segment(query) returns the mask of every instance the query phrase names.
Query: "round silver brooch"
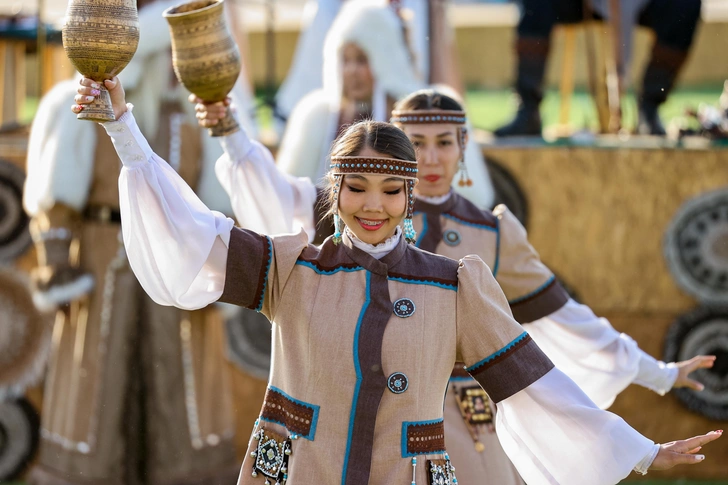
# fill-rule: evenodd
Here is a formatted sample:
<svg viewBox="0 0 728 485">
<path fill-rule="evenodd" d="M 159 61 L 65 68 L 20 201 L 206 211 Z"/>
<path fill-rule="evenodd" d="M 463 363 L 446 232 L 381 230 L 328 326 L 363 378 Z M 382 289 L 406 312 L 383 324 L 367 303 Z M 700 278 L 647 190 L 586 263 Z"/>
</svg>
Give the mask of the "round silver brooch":
<svg viewBox="0 0 728 485">
<path fill-rule="evenodd" d="M 459 245 L 461 241 L 461 237 L 459 233 L 455 230 L 448 230 L 443 233 L 444 242 L 450 246 L 455 246 Z"/>
<path fill-rule="evenodd" d="M 411 299 L 407 298 L 401 298 L 394 302 L 393 311 L 395 315 L 401 318 L 405 318 L 410 316 L 414 314 L 415 310 L 415 304 Z"/>
<path fill-rule="evenodd" d="M 388 381 L 388 387 L 390 391 L 396 394 L 400 394 L 406 391 L 408 387 L 408 380 L 405 374 L 400 372 L 395 372 L 389 376 Z"/>
</svg>

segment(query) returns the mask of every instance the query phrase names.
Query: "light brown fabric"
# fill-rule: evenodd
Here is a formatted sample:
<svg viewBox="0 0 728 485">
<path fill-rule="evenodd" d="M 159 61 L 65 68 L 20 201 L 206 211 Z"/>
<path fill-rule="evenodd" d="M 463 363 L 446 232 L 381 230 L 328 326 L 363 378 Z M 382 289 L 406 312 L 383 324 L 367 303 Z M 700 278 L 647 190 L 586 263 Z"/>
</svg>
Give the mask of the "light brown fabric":
<svg viewBox="0 0 728 485">
<path fill-rule="evenodd" d="M 70 207 L 64 204 L 57 203 L 49 211 L 41 211 L 31 219 L 29 228 L 35 244 L 39 267 L 49 266 L 54 267 L 66 267 L 70 265 L 72 257 L 71 250 L 72 243 L 76 235 L 80 220 L 80 215 Z M 62 228 L 68 231 L 68 238 L 45 238 L 44 234 L 57 228 Z"/>
<path fill-rule="evenodd" d="M 568 300 L 568 296 L 549 269 L 542 263 L 537 253 L 528 241 L 526 230 L 505 205 L 499 205 L 492 212 L 482 211 L 461 196 L 453 193 L 449 200 L 437 207 L 418 200 L 415 206 L 416 212 L 412 222 L 418 234 L 417 245 L 429 251 L 455 259 L 471 254 L 479 256 L 490 268 L 508 300 L 514 317 L 521 323 L 527 323 L 546 316 L 561 308 Z M 449 231 L 458 235 L 458 242 L 454 244 L 445 242 Z"/>
<path fill-rule="evenodd" d="M 541 261 L 537 253 L 528 241 L 526 231 L 514 215 L 503 205 L 498 205 L 492 213 L 498 218 L 500 231 L 499 260 L 497 278 L 511 306 L 514 315 L 521 323 L 527 323 L 552 313 L 562 307 L 568 300 L 568 296 L 561 286 L 556 282 L 553 274 Z"/>
<path fill-rule="evenodd" d="M 288 470 L 290 483 L 337 483 L 360 484 L 410 483 L 412 479 L 411 457 L 403 455 L 402 424 L 443 419 L 443 397 L 457 355 L 470 366 L 500 351 L 524 332 L 511 317 L 507 303 L 486 265 L 478 260 L 467 260 L 459 266 L 453 260 L 423 252 L 403 242 L 380 261 L 351 246 L 347 236 L 338 247 L 328 239 L 319 249 L 308 245 L 306 234 L 272 237 L 272 256 L 270 266 L 260 250 L 246 251 L 244 241 L 256 248 L 258 239 L 249 231 L 232 231 L 225 288 L 245 285 L 256 287 L 261 268 L 267 268 L 262 312 L 273 321 L 273 358 L 269 385 L 305 406 L 319 407 L 314 433 L 293 441 Z M 489 367 L 481 380 L 494 395 L 507 395 L 529 385 L 551 362 L 541 356 L 534 359 L 517 353 L 507 362 L 518 362 L 516 367 L 497 365 Z M 244 461 L 238 484 L 263 484 L 264 476 L 252 477 L 253 458 L 249 454 L 258 443 L 253 440 Z M 387 378 L 397 371 L 407 376 L 407 391 L 397 394 L 387 388 Z M 393 302 L 406 297 L 415 304 L 415 312 L 404 319 L 393 314 Z M 261 418 L 255 429 L 263 428 L 283 436 L 291 435 L 282 425 Z M 441 454 L 421 455 L 417 471 L 417 483 L 426 483 L 426 458 L 442 458 Z M 249 296 L 238 303 L 249 305 Z M 498 372 L 507 369 L 510 379 Z M 250 254 L 259 254 L 256 264 Z"/>
</svg>

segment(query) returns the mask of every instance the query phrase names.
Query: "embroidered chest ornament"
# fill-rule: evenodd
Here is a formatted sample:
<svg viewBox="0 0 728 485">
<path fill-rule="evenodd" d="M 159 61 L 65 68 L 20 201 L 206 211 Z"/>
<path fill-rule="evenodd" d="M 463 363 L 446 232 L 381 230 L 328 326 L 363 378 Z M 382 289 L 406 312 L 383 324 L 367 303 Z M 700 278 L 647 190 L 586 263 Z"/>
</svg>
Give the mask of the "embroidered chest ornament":
<svg viewBox="0 0 728 485">
<path fill-rule="evenodd" d="M 394 302 L 393 307 L 393 311 L 395 315 L 401 318 L 406 318 L 412 316 L 415 312 L 415 304 L 411 299 L 407 298 L 401 298 Z"/>
<path fill-rule="evenodd" d="M 461 241 L 461 237 L 458 231 L 454 230 L 448 230 L 443 233 L 443 239 L 446 244 L 450 246 L 455 246 L 459 245 Z"/>
<path fill-rule="evenodd" d="M 388 387 L 390 391 L 396 394 L 400 394 L 406 391 L 408 387 L 408 380 L 407 376 L 403 373 L 399 372 L 395 372 L 389 376 L 387 383 Z"/>
<path fill-rule="evenodd" d="M 428 110 L 411 110 L 405 111 L 397 110 L 392 112 L 390 122 L 396 125 L 417 124 L 449 124 L 458 126 L 458 141 L 461 152 L 461 157 L 459 161 L 460 180 L 458 182 L 458 186 L 472 186 L 472 181 L 469 176 L 467 170 L 464 157 L 466 143 L 467 127 L 467 120 L 466 113 L 462 111 L 439 109 L 432 109 Z"/>
<path fill-rule="evenodd" d="M 412 161 L 379 157 L 331 157 L 329 174 L 334 177 L 333 199 L 333 206 L 338 208 L 338 203 L 341 181 L 345 175 L 387 175 L 402 178 L 405 182 L 405 186 L 407 205 L 404 223 L 404 235 L 407 242 L 413 244 L 416 240 L 416 234 L 412 222 L 414 210 L 414 189 L 417 178 L 417 161 Z M 338 215 L 338 210 L 334 215 L 334 234 L 333 241 L 336 245 L 342 241 L 343 223 Z"/>
<path fill-rule="evenodd" d="M 266 477 L 265 485 L 272 485 L 271 479 L 275 479 L 275 485 L 284 485 L 288 478 L 288 457 L 292 454 L 291 445 L 291 439 L 282 437 L 274 433 L 261 428 L 253 436 L 258 443 L 256 449 L 250 453 L 254 460 L 252 474 L 255 478 L 260 473 Z"/>
</svg>

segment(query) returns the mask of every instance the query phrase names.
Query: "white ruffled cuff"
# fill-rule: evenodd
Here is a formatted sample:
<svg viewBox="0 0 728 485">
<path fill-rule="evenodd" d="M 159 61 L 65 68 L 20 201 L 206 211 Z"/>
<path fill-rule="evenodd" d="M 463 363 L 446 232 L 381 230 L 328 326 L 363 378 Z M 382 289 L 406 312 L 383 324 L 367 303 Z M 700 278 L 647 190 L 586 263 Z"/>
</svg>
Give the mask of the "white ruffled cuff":
<svg viewBox="0 0 728 485">
<path fill-rule="evenodd" d="M 645 475 L 648 471 L 653 462 L 660 450 L 660 444 L 655 444 L 652 449 L 634 468 L 635 472 L 641 475 Z"/>
<path fill-rule="evenodd" d="M 666 364 L 665 362 L 659 361 L 643 352 L 640 358 L 638 374 L 633 382 L 649 389 L 660 395 L 664 395 L 671 390 L 678 376 L 679 371 L 675 363 Z"/>
<path fill-rule="evenodd" d="M 132 103 L 127 103 L 127 110 L 118 120 L 104 123 L 101 124 L 105 129 L 110 137 L 119 157 L 124 165 L 129 168 L 137 167 L 147 162 L 152 158 L 153 150 L 141 132 L 132 113 L 133 107 Z"/>
</svg>

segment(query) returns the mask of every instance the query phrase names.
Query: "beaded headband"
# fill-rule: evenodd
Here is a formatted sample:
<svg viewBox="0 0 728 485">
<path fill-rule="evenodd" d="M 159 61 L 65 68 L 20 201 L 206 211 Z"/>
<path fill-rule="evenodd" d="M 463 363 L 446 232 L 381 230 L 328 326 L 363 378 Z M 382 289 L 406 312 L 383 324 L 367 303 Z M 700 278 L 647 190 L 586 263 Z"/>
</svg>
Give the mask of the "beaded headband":
<svg viewBox="0 0 728 485">
<path fill-rule="evenodd" d="M 330 171 L 332 175 L 363 174 L 390 175 L 407 179 L 416 179 L 417 175 L 417 162 L 390 158 L 370 157 L 331 157 Z"/>
<path fill-rule="evenodd" d="M 454 124 L 465 125 L 467 121 L 467 117 L 465 111 L 458 111 L 437 109 L 435 110 L 393 111 L 390 121 L 391 123 L 406 124 Z"/>
<path fill-rule="evenodd" d="M 414 189 L 417 178 L 417 162 L 398 159 L 378 157 L 330 157 L 330 175 L 341 178 L 345 175 L 388 175 L 405 179 L 407 203 L 407 209 L 404 222 L 404 236 L 409 243 L 415 243 L 416 235 L 412 223 L 412 219 L 414 211 Z M 334 214 L 334 243 L 338 244 L 341 240 L 342 224 L 338 214 Z M 334 185 L 334 207 L 338 207 L 338 200 L 340 185 L 339 178 Z"/>
</svg>

